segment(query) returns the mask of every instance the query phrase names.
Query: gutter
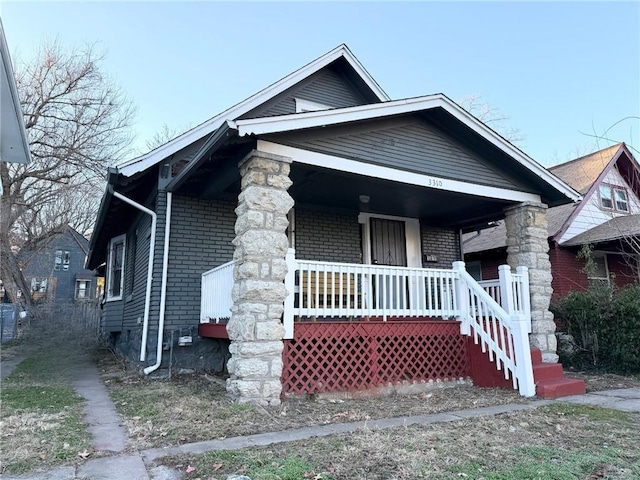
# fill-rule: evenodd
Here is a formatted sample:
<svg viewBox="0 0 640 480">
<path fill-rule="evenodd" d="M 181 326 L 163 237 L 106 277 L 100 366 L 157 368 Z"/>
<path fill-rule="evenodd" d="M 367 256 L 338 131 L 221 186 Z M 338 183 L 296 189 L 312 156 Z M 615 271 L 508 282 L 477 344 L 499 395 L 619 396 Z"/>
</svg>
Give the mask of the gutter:
<svg viewBox="0 0 640 480">
<path fill-rule="evenodd" d="M 143 327 L 140 355 L 140 361 L 146 361 L 146 348 L 148 333 L 149 323 L 150 303 L 153 272 L 153 262 L 155 251 L 155 242 L 157 218 L 157 214 L 153 211 L 134 201 L 114 190 L 113 185 L 108 185 L 108 192 L 115 197 L 145 213 L 151 216 L 152 220 L 149 253 L 145 299 Z"/>
<path fill-rule="evenodd" d="M 164 239 L 163 262 L 162 272 L 161 293 L 158 327 L 158 332 L 156 356 L 156 364 L 147 367 L 142 371 L 147 375 L 158 369 L 162 361 L 163 341 L 163 337 L 165 317 L 166 297 L 168 269 L 169 242 L 172 205 L 172 192 L 166 192 L 167 200 Z M 144 344 L 146 347 L 146 340 Z"/>
</svg>

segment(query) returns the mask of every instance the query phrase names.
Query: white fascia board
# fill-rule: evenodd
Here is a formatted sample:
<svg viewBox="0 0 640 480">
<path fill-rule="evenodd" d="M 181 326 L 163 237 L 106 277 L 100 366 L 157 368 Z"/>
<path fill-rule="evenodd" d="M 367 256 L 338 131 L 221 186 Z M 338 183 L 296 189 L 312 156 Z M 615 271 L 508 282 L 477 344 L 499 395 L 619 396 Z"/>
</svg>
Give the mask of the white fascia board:
<svg viewBox="0 0 640 480">
<path fill-rule="evenodd" d="M 233 120 L 281 93 L 341 57 L 345 58 L 381 101 L 386 101 L 390 99 L 344 44 L 343 44 L 255 94 L 176 138 L 146 154 L 126 162 L 118 166 L 118 172 L 128 177 L 144 170 L 217 130 L 225 120 Z"/>
<path fill-rule="evenodd" d="M 510 143 L 442 94 L 431 95 L 368 105 L 329 110 L 254 119 L 240 120 L 236 122 L 239 136 L 287 132 L 302 129 L 342 124 L 350 122 L 380 118 L 401 114 L 414 113 L 440 107 L 473 131 L 494 145 L 573 201 L 577 201 L 581 198 L 580 194 Z"/>
<path fill-rule="evenodd" d="M 28 163 L 30 159 L 30 150 L 20 102 L 14 73 L 3 27 L 0 19 L 0 99 L 0 147 L 0 159 L 7 162 L 18 163 Z"/>
<path fill-rule="evenodd" d="M 344 108 L 324 110 L 252 119 L 236 120 L 239 136 L 279 133 L 317 127 L 336 125 L 350 122 L 380 118 L 402 114 L 423 111 L 443 105 L 439 95 L 427 96 Z"/>
<path fill-rule="evenodd" d="M 309 165 L 381 179 L 429 188 L 501 200 L 519 202 L 541 202 L 540 196 L 536 194 L 495 187 L 481 185 L 455 180 L 400 170 L 388 167 L 377 165 L 310 151 L 263 140 L 257 140 L 257 150 L 283 156 L 290 157 L 294 163 L 299 163 Z"/>
</svg>

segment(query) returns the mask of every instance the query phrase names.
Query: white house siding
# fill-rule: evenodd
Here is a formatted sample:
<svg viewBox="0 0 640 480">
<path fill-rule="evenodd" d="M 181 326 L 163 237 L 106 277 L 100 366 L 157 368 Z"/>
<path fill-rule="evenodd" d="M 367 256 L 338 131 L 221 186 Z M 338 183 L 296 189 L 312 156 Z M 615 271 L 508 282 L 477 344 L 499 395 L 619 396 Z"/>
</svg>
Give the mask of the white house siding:
<svg viewBox="0 0 640 480">
<path fill-rule="evenodd" d="M 607 210 L 600 209 L 598 188 L 591 195 L 583 200 L 585 204 L 577 216 L 572 222 L 560 239 L 560 244 L 588 230 L 609 220 L 615 216 L 619 216 L 624 214 Z M 603 183 L 626 188 L 629 202 L 630 212 L 636 214 L 640 213 L 640 200 L 635 194 L 628 183 L 624 179 L 616 168 L 612 168 L 606 176 Z"/>
</svg>

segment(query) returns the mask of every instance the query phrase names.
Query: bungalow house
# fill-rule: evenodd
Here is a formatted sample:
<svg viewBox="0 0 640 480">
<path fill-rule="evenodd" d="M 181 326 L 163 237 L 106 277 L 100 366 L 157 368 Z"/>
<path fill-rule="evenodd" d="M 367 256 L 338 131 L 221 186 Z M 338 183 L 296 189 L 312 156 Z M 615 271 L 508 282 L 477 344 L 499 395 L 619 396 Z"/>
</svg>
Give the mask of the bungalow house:
<svg viewBox="0 0 640 480">
<path fill-rule="evenodd" d="M 578 200 L 579 194 L 442 94 L 392 101 L 343 44 L 254 95 L 151 152 L 109 170 L 108 183 L 101 205 L 86 267 L 107 267 L 102 329 L 118 350 L 141 361 L 147 375 L 172 359 L 175 365 L 228 371 L 227 389 L 240 400 L 277 405 L 282 395 L 386 388 L 438 379 L 472 378 L 475 384 L 491 384 L 508 379 L 523 395 L 577 393 L 585 387 L 561 378 L 542 386 L 544 374 L 533 372 L 529 339 L 536 348 L 533 364 L 556 360 L 553 322 L 548 310 L 551 277 L 548 268 L 546 235 L 537 234 L 546 224 L 547 205 L 555 207 Z M 501 289 L 479 285 L 463 268 L 460 235 L 507 214 L 509 236 L 520 247 L 509 252 L 508 263 L 519 270 L 501 267 Z M 536 371 L 558 371 L 558 363 Z"/>
<path fill-rule="evenodd" d="M 548 224 L 549 258 L 551 263 L 553 295 L 561 297 L 572 291 L 586 289 L 594 282 L 619 286 L 640 282 L 640 166 L 626 145 L 621 143 L 582 157 L 549 168 L 550 172 L 557 176 L 583 195 L 583 199 L 578 203 L 556 206 L 548 210 Z M 477 280 L 488 280 L 497 277 L 493 271 L 497 265 L 504 263 L 507 257 L 507 237 L 504 222 L 486 229 L 465 234 L 463 241 L 464 256 L 468 269 Z M 592 271 L 585 271 L 585 259 L 579 254 L 583 246 L 589 246 L 594 264 Z"/>
<path fill-rule="evenodd" d="M 19 253 L 21 268 L 32 297 L 36 300 L 45 301 L 57 304 L 89 301 L 97 298 L 97 294 L 101 287 L 101 278 L 96 277 L 92 270 L 85 269 L 84 265 L 89 248 L 89 241 L 82 235 L 70 226 L 65 226 L 57 232 L 53 233 L 40 244 L 36 246 L 26 247 Z"/>
</svg>

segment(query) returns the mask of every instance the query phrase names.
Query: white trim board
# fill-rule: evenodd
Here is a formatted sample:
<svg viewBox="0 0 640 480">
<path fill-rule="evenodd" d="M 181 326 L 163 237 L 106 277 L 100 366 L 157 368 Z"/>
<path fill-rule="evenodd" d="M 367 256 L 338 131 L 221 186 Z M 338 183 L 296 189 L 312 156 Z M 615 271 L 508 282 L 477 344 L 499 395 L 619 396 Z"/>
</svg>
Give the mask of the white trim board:
<svg viewBox="0 0 640 480">
<path fill-rule="evenodd" d="M 361 175 L 429 188 L 509 201 L 520 202 L 541 202 L 540 195 L 495 187 L 475 184 L 405 171 L 383 166 L 376 165 L 315 152 L 262 140 L 257 140 L 257 150 L 269 153 L 292 158 L 293 162 Z"/>
</svg>

